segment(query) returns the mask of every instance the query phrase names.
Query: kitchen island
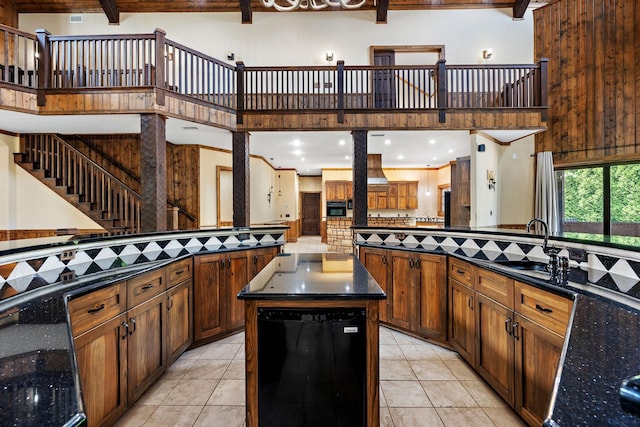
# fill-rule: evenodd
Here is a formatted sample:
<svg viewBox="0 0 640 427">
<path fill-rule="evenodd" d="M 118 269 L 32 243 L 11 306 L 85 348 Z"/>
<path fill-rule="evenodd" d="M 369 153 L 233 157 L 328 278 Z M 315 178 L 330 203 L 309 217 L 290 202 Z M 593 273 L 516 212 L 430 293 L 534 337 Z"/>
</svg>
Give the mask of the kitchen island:
<svg viewBox="0 0 640 427">
<path fill-rule="evenodd" d="M 237 296 L 245 302 L 247 397 L 247 426 L 292 425 L 379 426 L 379 398 L 378 331 L 379 301 L 387 297 L 357 258 L 344 254 L 281 254 L 265 267 Z"/>
</svg>

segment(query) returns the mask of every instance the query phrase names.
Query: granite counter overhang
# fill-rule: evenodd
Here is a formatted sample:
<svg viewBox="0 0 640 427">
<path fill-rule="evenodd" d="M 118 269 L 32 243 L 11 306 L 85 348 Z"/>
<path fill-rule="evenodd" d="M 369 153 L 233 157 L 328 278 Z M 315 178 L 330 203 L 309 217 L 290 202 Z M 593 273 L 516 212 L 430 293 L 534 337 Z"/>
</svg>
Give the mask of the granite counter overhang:
<svg viewBox="0 0 640 427">
<path fill-rule="evenodd" d="M 548 415 L 545 426 L 556 427 L 581 425 L 596 426 L 640 426 L 640 418 L 623 411 L 620 404 L 619 389 L 624 379 L 640 373 L 640 301 L 632 297 L 622 296 L 615 292 L 599 289 L 586 283 L 569 282 L 566 286 L 553 285 L 534 272 L 524 272 L 487 261 L 439 250 L 434 251 L 417 248 L 394 248 L 387 245 L 359 244 L 361 246 L 447 255 L 502 274 L 514 279 L 574 300 L 573 310 L 565 340 Z"/>
<path fill-rule="evenodd" d="M 377 300 L 385 299 L 387 295 L 355 256 L 347 254 L 337 254 L 303 253 L 301 254 L 281 254 L 276 257 L 246 286 L 237 294 L 238 299 L 247 300 Z"/>
</svg>

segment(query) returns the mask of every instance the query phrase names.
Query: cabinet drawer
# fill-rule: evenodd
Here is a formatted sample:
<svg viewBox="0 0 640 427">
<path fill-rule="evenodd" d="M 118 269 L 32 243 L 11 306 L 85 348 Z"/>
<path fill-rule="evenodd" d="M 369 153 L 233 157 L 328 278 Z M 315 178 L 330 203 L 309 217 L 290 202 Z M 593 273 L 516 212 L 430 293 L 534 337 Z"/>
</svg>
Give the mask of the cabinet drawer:
<svg viewBox="0 0 640 427">
<path fill-rule="evenodd" d="M 473 278 L 474 270 L 473 272 L 474 267 L 470 264 L 466 262 L 450 257 L 449 260 L 449 267 L 448 276 L 455 279 L 459 282 L 469 287 L 473 288 L 474 286 L 472 278 Z"/>
<path fill-rule="evenodd" d="M 163 270 L 161 269 L 140 276 L 132 279 L 127 282 L 127 307 L 130 308 L 134 307 L 147 300 L 165 291 L 166 290 Z"/>
<path fill-rule="evenodd" d="M 477 271 L 476 291 L 513 310 L 514 298 L 514 285 L 513 280 L 491 271 L 479 268 Z"/>
<path fill-rule="evenodd" d="M 193 271 L 193 261 L 191 257 L 171 264 L 166 268 L 167 288 L 170 288 L 182 282 L 187 279 L 192 277 Z"/>
<path fill-rule="evenodd" d="M 68 304 L 73 336 L 75 337 L 108 320 L 116 316 L 125 311 L 126 305 L 126 300 L 125 281 L 90 293 L 70 300 Z"/>
<path fill-rule="evenodd" d="M 524 316 L 537 323 L 559 334 L 564 337 L 572 308 L 573 301 L 563 297 L 523 283 L 515 282 L 516 292 L 515 310 Z"/>
</svg>

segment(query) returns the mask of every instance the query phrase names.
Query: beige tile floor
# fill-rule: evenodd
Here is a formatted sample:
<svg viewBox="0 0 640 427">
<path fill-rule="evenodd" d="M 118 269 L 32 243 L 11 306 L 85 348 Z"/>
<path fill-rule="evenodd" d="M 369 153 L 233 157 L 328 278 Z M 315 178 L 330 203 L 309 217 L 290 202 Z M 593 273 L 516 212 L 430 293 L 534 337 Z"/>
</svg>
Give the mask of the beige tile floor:
<svg viewBox="0 0 640 427">
<path fill-rule="evenodd" d="M 466 427 L 481 426 L 525 426 L 523 422 L 455 352 L 384 327 L 380 327 L 380 404 L 381 426 L 388 427 L 454 426 Z M 245 425 L 244 333 L 239 333 L 213 343 L 185 352 L 118 422 L 117 427 L 176 427 L 180 426 L 209 427 L 241 427 Z M 319 236 L 305 236 L 293 244 L 286 244 L 285 252 L 326 252 L 326 245 L 321 244 Z"/>
</svg>

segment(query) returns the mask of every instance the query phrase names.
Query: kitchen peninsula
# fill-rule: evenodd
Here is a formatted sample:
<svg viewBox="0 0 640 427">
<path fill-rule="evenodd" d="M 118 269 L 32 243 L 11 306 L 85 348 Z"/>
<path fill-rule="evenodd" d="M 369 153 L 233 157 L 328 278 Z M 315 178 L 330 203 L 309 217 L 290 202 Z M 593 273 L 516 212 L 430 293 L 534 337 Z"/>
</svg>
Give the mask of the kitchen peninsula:
<svg viewBox="0 0 640 427">
<path fill-rule="evenodd" d="M 378 321 L 379 300 L 387 297 L 357 258 L 344 254 L 281 254 L 271 261 L 237 296 L 245 302 L 247 394 L 247 426 L 255 427 L 278 426 L 378 426 L 380 422 L 379 408 Z"/>
</svg>

